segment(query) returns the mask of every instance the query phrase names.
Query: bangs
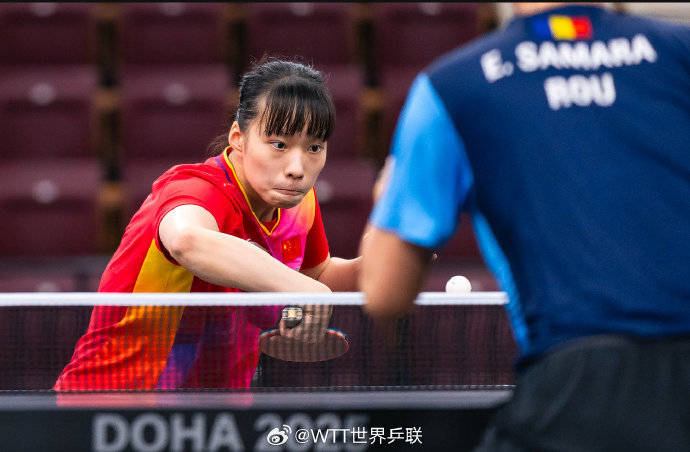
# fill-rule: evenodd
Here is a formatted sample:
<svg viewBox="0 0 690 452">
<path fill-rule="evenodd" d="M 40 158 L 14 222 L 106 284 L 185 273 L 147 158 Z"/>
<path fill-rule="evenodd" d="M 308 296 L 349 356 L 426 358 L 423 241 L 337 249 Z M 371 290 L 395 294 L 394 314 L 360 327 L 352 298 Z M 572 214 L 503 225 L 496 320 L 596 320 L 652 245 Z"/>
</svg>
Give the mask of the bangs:
<svg viewBox="0 0 690 452">
<path fill-rule="evenodd" d="M 260 118 L 260 126 L 264 126 L 265 135 L 293 136 L 302 132 L 306 128 L 307 135 L 325 141 L 330 137 L 335 124 L 335 109 L 332 99 L 325 90 L 297 78 L 291 78 L 287 81 L 283 80 L 275 85 L 266 95 L 263 111 Z"/>
</svg>

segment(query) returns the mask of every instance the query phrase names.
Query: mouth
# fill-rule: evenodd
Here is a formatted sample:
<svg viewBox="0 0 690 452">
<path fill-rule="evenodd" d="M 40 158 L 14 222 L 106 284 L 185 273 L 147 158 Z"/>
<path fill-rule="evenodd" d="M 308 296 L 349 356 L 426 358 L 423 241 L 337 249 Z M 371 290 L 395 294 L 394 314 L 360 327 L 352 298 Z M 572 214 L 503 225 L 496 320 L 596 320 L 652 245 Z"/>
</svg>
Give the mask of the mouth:
<svg viewBox="0 0 690 452">
<path fill-rule="evenodd" d="M 300 190 L 289 189 L 279 188 L 275 188 L 274 190 L 282 194 L 284 194 L 290 196 L 300 196 L 304 193 Z"/>
</svg>

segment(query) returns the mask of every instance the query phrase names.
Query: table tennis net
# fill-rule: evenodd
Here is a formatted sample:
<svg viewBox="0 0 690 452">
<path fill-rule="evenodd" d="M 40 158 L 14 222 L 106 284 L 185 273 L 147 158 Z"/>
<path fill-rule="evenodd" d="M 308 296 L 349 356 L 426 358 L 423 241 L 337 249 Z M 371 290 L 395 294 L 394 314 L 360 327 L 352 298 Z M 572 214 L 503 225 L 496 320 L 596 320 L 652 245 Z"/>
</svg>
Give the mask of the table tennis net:
<svg viewBox="0 0 690 452">
<path fill-rule="evenodd" d="M 123 390 L 146 391 L 184 390 L 238 390 L 275 391 L 310 388 L 315 390 L 405 388 L 443 389 L 477 387 L 501 387 L 515 383 L 512 367 L 517 351 L 503 305 L 503 293 L 487 293 L 484 297 L 438 294 L 431 294 L 408 314 L 392 321 L 382 322 L 373 320 L 363 311 L 361 294 L 307 296 L 265 294 L 259 299 L 248 294 L 233 294 L 224 298 L 188 294 L 189 300 L 178 294 L 79 294 L 0 294 L 0 391 L 35 390 L 86 391 Z M 340 357 L 320 362 L 288 362 L 258 352 L 258 337 L 263 331 L 277 327 L 284 305 L 328 304 L 333 306 L 329 326 L 342 332 L 349 338 L 349 350 Z"/>
</svg>

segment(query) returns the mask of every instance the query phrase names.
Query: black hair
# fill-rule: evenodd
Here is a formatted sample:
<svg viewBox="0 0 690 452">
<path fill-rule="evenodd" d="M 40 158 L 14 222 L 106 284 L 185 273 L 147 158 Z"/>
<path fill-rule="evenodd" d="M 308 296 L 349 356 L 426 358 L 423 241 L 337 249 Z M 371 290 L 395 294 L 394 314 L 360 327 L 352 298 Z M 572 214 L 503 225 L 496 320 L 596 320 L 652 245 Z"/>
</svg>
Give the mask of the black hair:
<svg viewBox="0 0 690 452">
<path fill-rule="evenodd" d="M 239 86 L 239 104 L 234 118 L 243 132 L 247 131 L 250 122 L 258 117 L 266 135 L 284 135 L 291 136 L 302 132 L 306 126 L 306 133 L 310 136 L 326 141 L 331 134 L 335 125 L 335 107 L 330 93 L 326 86 L 323 74 L 309 65 L 293 61 L 264 57 L 242 76 Z M 227 144 L 227 134 L 215 140 L 208 148 L 215 153 L 220 152 Z"/>
</svg>

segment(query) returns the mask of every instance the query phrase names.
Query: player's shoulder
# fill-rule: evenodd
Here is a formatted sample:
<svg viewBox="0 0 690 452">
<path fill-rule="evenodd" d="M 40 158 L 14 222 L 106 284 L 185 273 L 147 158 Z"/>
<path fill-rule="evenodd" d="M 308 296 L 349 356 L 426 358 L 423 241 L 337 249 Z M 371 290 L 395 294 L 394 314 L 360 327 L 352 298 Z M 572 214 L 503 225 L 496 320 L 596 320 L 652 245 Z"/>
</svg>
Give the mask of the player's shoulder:
<svg viewBox="0 0 690 452">
<path fill-rule="evenodd" d="M 179 164 L 173 166 L 163 173 L 154 183 L 154 188 L 173 182 L 204 180 L 214 185 L 224 184 L 225 180 L 225 176 L 222 170 L 219 166 L 214 165 L 207 161 L 203 163 Z"/>
<path fill-rule="evenodd" d="M 669 19 L 660 17 L 647 16 L 635 13 L 631 13 L 627 12 L 623 13 L 609 12 L 613 20 L 630 27 L 640 29 L 645 28 L 654 32 L 669 34 L 682 33 L 686 33 L 690 32 L 690 25 L 684 23 L 673 21 Z"/>
<path fill-rule="evenodd" d="M 173 187 L 175 191 L 189 192 L 189 194 L 207 193 L 216 191 L 223 194 L 227 198 L 234 204 L 235 201 L 231 182 L 227 178 L 225 173 L 220 165 L 215 164 L 212 158 L 202 163 L 183 164 L 175 165 L 163 173 L 159 178 L 154 181 L 152 189 L 153 192 L 160 192 Z"/>
<path fill-rule="evenodd" d="M 676 22 L 666 19 L 654 17 L 644 16 L 638 14 L 624 13 L 610 13 L 615 15 L 614 17 L 618 24 L 626 29 L 645 34 L 656 44 L 665 44 L 678 50 L 690 57 L 690 24 Z"/>
<path fill-rule="evenodd" d="M 214 206 L 227 214 L 231 212 L 242 216 L 242 207 L 239 199 L 242 195 L 237 193 L 236 187 L 228 179 L 222 167 L 209 159 L 203 163 L 181 164 L 172 167 L 166 171 L 153 183 L 152 192 L 158 199 L 163 200 L 178 196 L 188 196 L 198 199 L 203 199 L 210 206 Z"/>
</svg>

